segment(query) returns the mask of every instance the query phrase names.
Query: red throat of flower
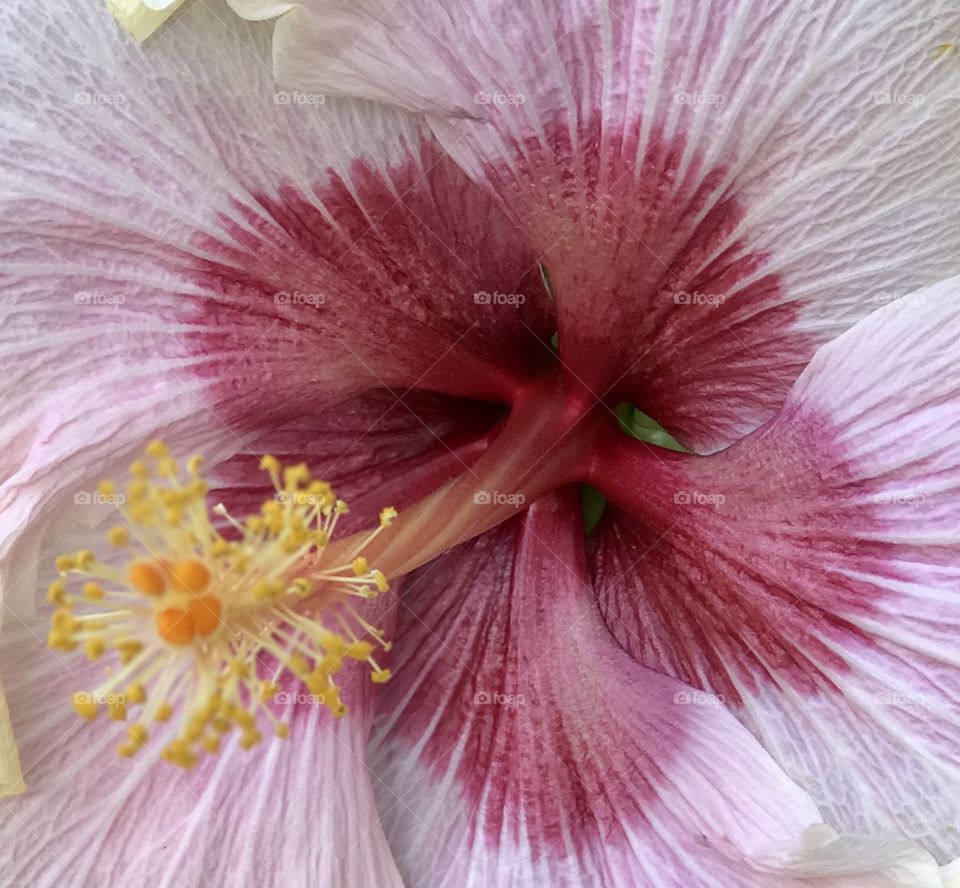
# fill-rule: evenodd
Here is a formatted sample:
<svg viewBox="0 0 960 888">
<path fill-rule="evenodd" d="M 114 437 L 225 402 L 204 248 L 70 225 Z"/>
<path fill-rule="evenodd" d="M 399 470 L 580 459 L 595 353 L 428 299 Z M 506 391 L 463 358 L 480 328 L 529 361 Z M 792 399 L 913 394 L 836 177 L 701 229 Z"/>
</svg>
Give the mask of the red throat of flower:
<svg viewBox="0 0 960 888">
<path fill-rule="evenodd" d="M 608 408 L 580 384 L 559 373 L 538 379 L 517 392 L 510 412 L 486 450 L 466 471 L 403 512 L 403 519 L 368 544 L 367 555 L 387 577 L 398 577 L 429 561 L 447 549 L 476 536 L 516 514 L 548 492 L 585 476 L 594 438 L 602 426 L 609 431 L 615 420 Z M 343 557 L 357 541 L 352 537 L 331 545 L 330 557 L 335 561 Z"/>
</svg>

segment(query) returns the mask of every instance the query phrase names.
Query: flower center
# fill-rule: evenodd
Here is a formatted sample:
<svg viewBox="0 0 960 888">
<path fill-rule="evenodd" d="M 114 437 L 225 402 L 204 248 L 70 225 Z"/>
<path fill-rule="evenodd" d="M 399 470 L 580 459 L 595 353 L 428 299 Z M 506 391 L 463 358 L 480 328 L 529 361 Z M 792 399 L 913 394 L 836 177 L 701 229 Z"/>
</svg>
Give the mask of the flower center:
<svg viewBox="0 0 960 888">
<path fill-rule="evenodd" d="M 290 729 L 267 705 L 278 694 L 284 674 L 292 675 L 338 718 L 346 713 L 335 678 L 346 659 L 368 662 L 373 682 L 386 682 L 391 674 L 374 659 L 375 649 L 390 650 L 381 630 L 369 624 L 354 606 L 355 601 L 373 599 L 389 589 L 384 574 L 370 567 L 361 551 L 397 516 L 392 507 L 381 511 L 379 527 L 353 547 L 341 564 L 326 566 L 323 555 L 339 518 L 348 508 L 325 481 L 314 480 L 304 464 L 282 468 L 276 459 L 266 455 L 260 466 L 269 473 L 276 494 L 241 524 L 220 505 L 214 507 L 215 525 L 206 506 L 208 487 L 200 475 L 200 457 L 190 458 L 184 475 L 164 445 L 154 441 L 145 460 L 134 464 L 125 497 L 117 497 L 125 522 L 108 530 L 108 541 L 121 555 L 121 565 L 100 561 L 88 550 L 57 558 L 61 578 L 52 583 L 47 596 L 55 606 L 48 644 L 64 652 L 80 649 L 93 661 L 114 653 L 119 662 L 108 667 L 106 679 L 92 691 L 73 694 L 74 709 L 89 720 L 105 708 L 111 720 L 126 721 L 130 710 L 138 713 L 117 753 L 131 757 L 147 744 L 155 725 L 165 737 L 164 759 L 191 768 L 204 752 L 217 753 L 223 735 L 238 728 L 241 746 L 249 749 L 261 739 L 264 723 L 282 740 Z M 78 592 L 69 588 L 71 574 L 85 578 Z M 102 496 L 116 496 L 113 482 L 101 483 Z M 313 564 L 309 578 L 297 575 L 298 564 Z"/>
</svg>

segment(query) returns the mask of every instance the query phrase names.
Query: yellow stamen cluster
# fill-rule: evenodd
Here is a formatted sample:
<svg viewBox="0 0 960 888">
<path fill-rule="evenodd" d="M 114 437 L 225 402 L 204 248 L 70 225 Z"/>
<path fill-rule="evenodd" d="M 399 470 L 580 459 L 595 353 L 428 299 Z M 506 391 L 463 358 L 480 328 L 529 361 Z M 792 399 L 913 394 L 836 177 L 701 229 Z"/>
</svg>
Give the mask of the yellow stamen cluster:
<svg viewBox="0 0 960 888">
<path fill-rule="evenodd" d="M 74 709 L 88 720 L 105 710 L 111 720 L 126 721 L 130 710 L 137 712 L 117 753 L 131 757 L 147 744 L 156 724 L 166 740 L 162 754 L 167 761 L 190 768 L 204 752 L 217 753 L 223 736 L 235 728 L 245 749 L 258 743 L 265 720 L 281 740 L 288 735 L 287 722 L 277 718 L 268 703 L 280 699 L 283 675 L 292 675 L 338 718 L 346 713 L 335 678 L 346 658 L 369 663 L 372 681 L 381 683 L 391 676 L 373 657 L 376 648 L 390 649 L 380 630 L 366 622 L 352 605 L 352 599 L 371 599 L 388 590 L 387 579 L 360 554 L 369 541 L 397 517 L 394 508 L 383 509 L 379 525 L 344 564 L 323 567 L 322 556 L 339 519 L 348 509 L 326 482 L 313 479 L 304 464 L 284 468 L 271 456 L 260 462 L 273 484 L 276 494 L 242 524 L 219 505 L 214 508 L 215 524 L 206 505 L 208 487 L 200 474 L 200 457 L 191 457 L 184 473 L 163 444 L 154 441 L 143 460 L 133 464 L 125 497 L 116 496 L 124 522 L 107 530 L 107 541 L 121 552 L 123 567 L 107 564 L 85 549 L 56 559 L 60 577 L 49 586 L 48 599 L 55 606 L 48 643 L 63 652 L 80 649 L 93 661 L 115 652 L 119 661 L 96 690 L 74 694 Z M 72 574 L 83 576 L 79 591 L 67 588 Z M 102 482 L 100 494 L 115 495 L 113 482 Z"/>
</svg>

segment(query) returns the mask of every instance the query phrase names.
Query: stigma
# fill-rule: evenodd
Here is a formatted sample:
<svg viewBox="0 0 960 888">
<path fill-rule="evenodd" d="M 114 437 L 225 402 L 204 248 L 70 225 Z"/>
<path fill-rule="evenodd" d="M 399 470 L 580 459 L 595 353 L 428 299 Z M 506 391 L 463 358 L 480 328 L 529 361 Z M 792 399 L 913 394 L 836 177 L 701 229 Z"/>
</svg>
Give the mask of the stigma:
<svg viewBox="0 0 960 888">
<path fill-rule="evenodd" d="M 99 494 L 114 497 L 124 521 L 107 530 L 107 541 L 118 556 L 105 561 L 86 550 L 58 557 L 59 578 L 50 585 L 47 598 L 54 606 L 48 644 L 56 650 L 84 653 L 91 661 L 105 660 L 105 678 L 98 687 L 73 694 L 73 708 L 90 721 L 104 712 L 109 720 L 126 723 L 117 754 L 129 758 L 155 740 L 165 761 L 191 768 L 206 753 L 214 755 L 235 731 L 244 750 L 256 746 L 267 730 L 280 740 L 289 736 L 288 722 L 276 716 L 271 701 L 287 699 L 280 688 L 294 681 L 338 718 L 347 713 L 336 677 L 349 659 L 367 664 L 373 683 L 383 683 L 391 677 L 374 656 L 391 648 L 382 631 L 363 619 L 356 606 L 389 590 L 385 575 L 368 564 L 362 549 L 398 515 L 392 507 L 381 511 L 379 524 L 341 564 L 325 565 L 323 555 L 340 517 L 349 510 L 326 482 L 314 479 L 304 464 L 284 467 L 269 455 L 260 464 L 271 479 L 275 494 L 241 523 L 221 505 L 207 509 L 208 486 L 200 474 L 201 457 L 191 457 L 182 469 L 163 443 L 155 441 L 131 468 L 125 496 L 118 496 L 113 482 L 101 482 Z"/>
</svg>

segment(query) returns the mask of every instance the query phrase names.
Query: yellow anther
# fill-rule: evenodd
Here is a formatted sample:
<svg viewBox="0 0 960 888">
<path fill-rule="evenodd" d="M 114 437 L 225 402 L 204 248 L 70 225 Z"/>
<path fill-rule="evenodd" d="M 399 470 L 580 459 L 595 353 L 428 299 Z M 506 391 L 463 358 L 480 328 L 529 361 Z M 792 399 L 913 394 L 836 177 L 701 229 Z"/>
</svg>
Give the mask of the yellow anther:
<svg viewBox="0 0 960 888">
<path fill-rule="evenodd" d="M 299 596 L 306 596 L 311 594 L 314 587 L 312 582 L 305 578 L 296 578 L 291 584 L 290 589 L 290 593 Z"/>
<path fill-rule="evenodd" d="M 128 726 L 128 736 L 130 741 L 138 745 L 144 745 L 148 740 L 149 736 L 147 728 L 143 725 L 138 723 L 134 723 Z"/>
<path fill-rule="evenodd" d="M 88 550 L 80 550 L 75 553 L 76 570 L 83 572 L 89 571 L 92 566 L 96 563 L 96 559 L 94 553 Z"/>
<path fill-rule="evenodd" d="M 91 660 L 97 660 L 106 652 L 106 642 L 101 638 L 91 638 L 84 641 L 84 651 L 87 657 Z"/>
<path fill-rule="evenodd" d="M 254 716 L 248 711 L 235 706 L 231 714 L 234 722 L 240 727 L 250 731 L 255 728 L 256 722 Z"/>
<path fill-rule="evenodd" d="M 208 734 L 203 736 L 201 743 L 206 751 L 211 754 L 215 754 L 219 751 L 220 745 L 220 738 L 215 734 Z"/>
<path fill-rule="evenodd" d="M 76 627 L 76 622 L 69 607 L 59 607 L 54 612 L 52 616 L 51 623 L 53 629 L 58 632 L 69 634 L 75 631 Z"/>
<path fill-rule="evenodd" d="M 279 475 L 281 468 L 279 461 L 274 457 L 270 455 L 265 455 L 261 458 L 260 467 L 273 475 Z"/>
<path fill-rule="evenodd" d="M 81 692 L 73 693 L 72 703 L 75 712 L 82 717 L 89 720 L 93 720 L 98 714 L 99 708 L 90 694 Z"/>
<path fill-rule="evenodd" d="M 125 527 L 119 526 L 113 526 L 108 532 L 107 537 L 110 544 L 115 547 L 122 547 L 129 544 L 129 534 Z"/>
<path fill-rule="evenodd" d="M 380 669 L 372 672 L 371 674 L 371 678 L 374 683 L 381 684 L 386 683 L 392 676 L 390 669 Z"/>
<path fill-rule="evenodd" d="M 380 526 L 384 528 L 390 526 L 397 517 L 398 513 L 394 507 L 386 507 L 380 511 L 379 518 Z"/>
<path fill-rule="evenodd" d="M 104 591 L 102 586 L 96 582 L 91 581 L 83 584 L 82 591 L 84 598 L 90 601 L 98 601 L 104 599 Z"/>
<path fill-rule="evenodd" d="M 183 735 L 183 739 L 187 742 L 191 744 L 198 742 L 203 736 L 203 723 L 199 721 L 193 721 L 188 724 L 184 730 Z"/>
<path fill-rule="evenodd" d="M 281 596 L 284 591 L 284 587 L 281 581 L 261 579 L 255 582 L 252 587 L 252 595 L 255 601 L 263 602 L 275 600 Z"/>
<path fill-rule="evenodd" d="M 362 576 L 368 573 L 369 567 L 367 559 L 363 556 L 359 556 L 354 559 L 352 567 L 353 571 L 356 576 Z"/>
<path fill-rule="evenodd" d="M 107 702 L 107 711 L 111 720 L 120 721 L 125 721 L 127 716 L 126 706 L 122 699 L 115 699 L 115 700 Z"/>
<path fill-rule="evenodd" d="M 188 458 L 186 465 L 188 473 L 192 477 L 198 477 L 203 463 L 203 459 L 202 455 L 196 454 Z"/>
<path fill-rule="evenodd" d="M 280 739 L 287 739 L 289 736 L 289 726 L 285 723 L 279 722 L 275 725 L 274 730 L 275 736 Z"/>
<path fill-rule="evenodd" d="M 148 444 L 146 451 L 147 455 L 159 459 L 170 456 L 170 452 L 166 444 L 158 440 L 154 440 Z"/>
<path fill-rule="evenodd" d="M 100 495 L 104 497 L 108 497 L 113 496 L 116 492 L 116 488 L 114 482 L 111 480 L 103 480 L 98 483 L 97 490 Z"/>
<path fill-rule="evenodd" d="M 299 654 L 293 654 L 286 660 L 286 664 L 290 671 L 297 675 L 304 674 L 308 671 L 308 665 L 304 658 Z"/>
<path fill-rule="evenodd" d="M 216 557 L 221 557 L 229 555 L 233 551 L 233 547 L 230 542 L 221 538 L 217 538 L 211 546 L 211 553 Z"/>
<path fill-rule="evenodd" d="M 166 722 L 172 717 L 173 711 L 169 703 L 161 703 L 158 707 L 154 715 L 154 719 L 159 722 Z"/>
<path fill-rule="evenodd" d="M 69 635 L 52 630 L 48 633 L 47 640 L 47 645 L 52 649 L 71 652 L 77 649 L 77 643 Z"/>
<path fill-rule="evenodd" d="M 371 574 L 375 582 L 375 584 L 379 592 L 383 593 L 389 591 L 389 583 L 385 575 L 380 570 L 374 570 Z"/>
<path fill-rule="evenodd" d="M 172 763 L 185 768 L 192 768 L 197 762 L 197 758 L 192 752 L 189 745 L 182 738 L 174 741 L 165 748 L 162 754 L 163 758 Z"/>
<path fill-rule="evenodd" d="M 70 555 L 61 555 L 56 558 L 55 564 L 58 571 L 63 575 L 76 568 L 76 561 L 74 557 Z"/>
<path fill-rule="evenodd" d="M 47 601 L 53 604 L 60 605 L 66 605 L 68 601 L 66 593 L 66 584 L 62 581 L 58 580 L 50 583 L 47 593 Z"/>
<path fill-rule="evenodd" d="M 351 643 L 344 652 L 345 656 L 354 659 L 363 661 L 370 657 L 374 649 L 370 643 L 361 641 Z"/>
<path fill-rule="evenodd" d="M 129 686 L 125 695 L 127 700 L 132 704 L 143 704 L 146 700 L 146 693 L 144 685 L 138 681 Z"/>
<path fill-rule="evenodd" d="M 126 665 L 142 652 L 144 645 L 137 640 L 124 640 L 117 643 L 117 649 L 120 654 L 122 664 Z"/>
<path fill-rule="evenodd" d="M 128 496 L 133 502 L 141 499 L 149 492 L 149 486 L 146 480 L 140 477 L 135 477 L 127 486 L 127 492 Z"/>
<path fill-rule="evenodd" d="M 291 491 L 301 484 L 308 484 L 311 478 L 307 465 L 302 463 L 292 466 L 286 467 L 283 471 L 284 488 Z"/>
</svg>

